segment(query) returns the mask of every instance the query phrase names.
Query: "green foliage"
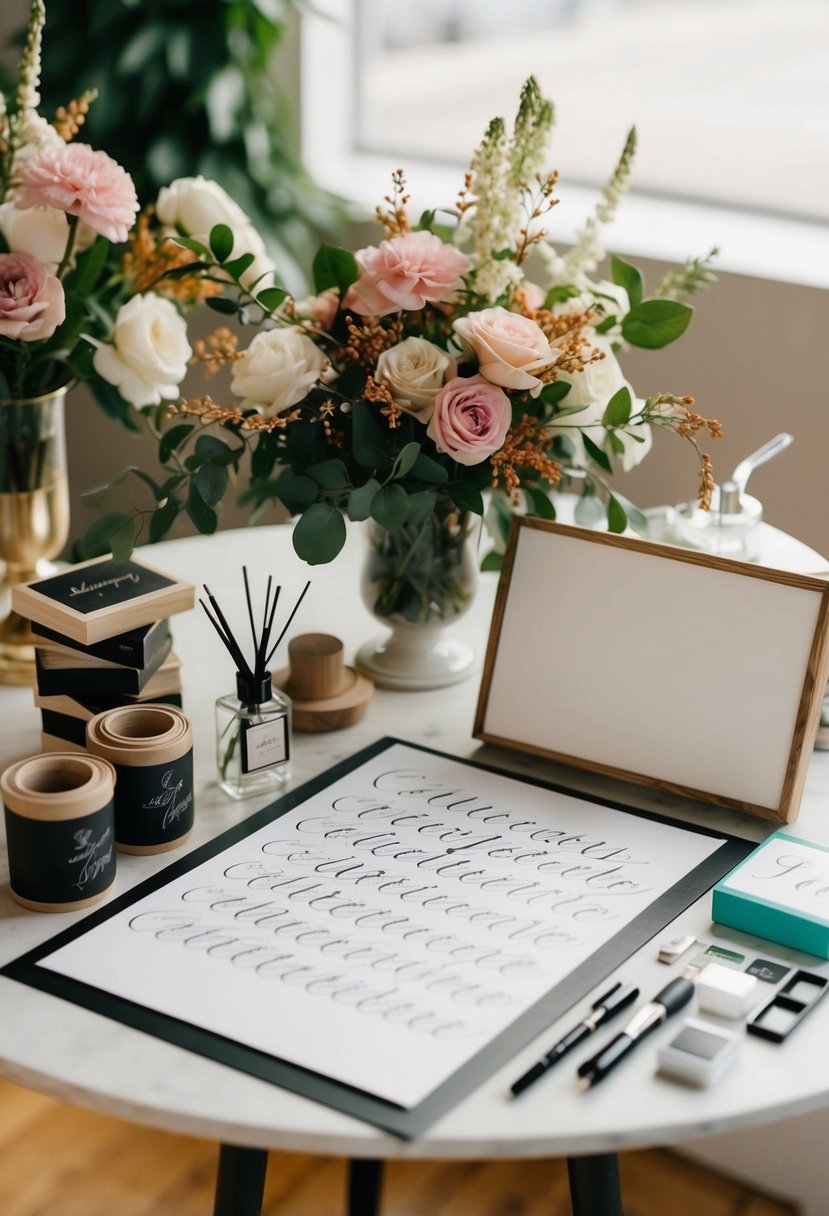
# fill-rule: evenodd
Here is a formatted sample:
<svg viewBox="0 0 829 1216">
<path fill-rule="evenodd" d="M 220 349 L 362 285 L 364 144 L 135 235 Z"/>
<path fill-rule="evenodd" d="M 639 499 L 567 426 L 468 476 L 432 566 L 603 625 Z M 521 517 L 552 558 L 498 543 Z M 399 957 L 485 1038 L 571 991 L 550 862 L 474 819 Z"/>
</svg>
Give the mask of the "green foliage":
<svg viewBox="0 0 829 1216">
<path fill-rule="evenodd" d="M 643 302 L 628 312 L 622 323 L 622 335 L 631 345 L 649 349 L 659 349 L 680 338 L 687 328 L 693 315 L 693 308 L 678 301 L 669 299 L 651 299 Z"/>
<path fill-rule="evenodd" d="M 48 0 L 47 34 L 44 40 L 43 113 L 50 114 L 89 87 L 96 87 L 99 95 L 80 137 L 114 155 L 133 177 L 143 204 L 153 201 L 160 188 L 176 178 L 201 174 L 222 184 L 277 249 L 280 265 L 309 262 L 317 229 L 331 226 L 334 204 L 305 174 L 291 144 L 290 104 L 271 65 L 287 27 L 302 7 L 303 0 L 143 0 L 77 0 L 72 4 Z"/>
</svg>

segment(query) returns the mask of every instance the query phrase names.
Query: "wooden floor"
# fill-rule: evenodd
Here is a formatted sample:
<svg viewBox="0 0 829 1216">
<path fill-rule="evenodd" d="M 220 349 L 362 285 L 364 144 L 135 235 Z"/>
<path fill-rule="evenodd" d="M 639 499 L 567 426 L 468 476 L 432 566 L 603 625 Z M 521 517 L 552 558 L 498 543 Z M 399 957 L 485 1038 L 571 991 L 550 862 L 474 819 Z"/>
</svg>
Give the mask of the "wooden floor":
<svg viewBox="0 0 829 1216">
<path fill-rule="evenodd" d="M 4 1216 L 211 1216 L 217 1147 L 207 1142 L 150 1130 L 67 1106 L 0 1080 L 0 1213 Z M 382 1216 L 570 1216 L 565 1166 L 556 1160 L 512 1163 L 392 1163 L 385 1176 Z M 625 1216 L 791 1216 L 793 1209 L 659 1150 L 625 1154 L 621 1160 Z M 267 1216 L 342 1216 L 346 1168 L 340 1159 L 271 1154 L 263 1213 Z"/>
</svg>

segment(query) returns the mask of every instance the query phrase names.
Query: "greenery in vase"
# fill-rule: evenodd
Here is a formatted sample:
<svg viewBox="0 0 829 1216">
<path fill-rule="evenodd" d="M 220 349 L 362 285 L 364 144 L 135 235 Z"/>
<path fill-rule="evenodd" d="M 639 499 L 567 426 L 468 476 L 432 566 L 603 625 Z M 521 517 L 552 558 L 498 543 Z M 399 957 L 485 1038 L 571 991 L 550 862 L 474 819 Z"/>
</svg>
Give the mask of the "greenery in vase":
<svg viewBox="0 0 829 1216">
<path fill-rule="evenodd" d="M 164 472 L 145 510 L 107 517 L 112 533 L 163 536 L 183 509 L 204 533 L 218 527 L 217 509 L 251 453 L 249 477 L 240 497 L 255 512 L 275 500 L 298 518 L 292 535 L 296 552 L 310 564 L 332 561 L 345 541 L 345 518 L 373 521 L 393 534 L 416 529 L 446 500 L 458 511 L 485 514 L 485 492 L 492 491 L 487 519 L 499 542 L 513 510 L 555 517 L 549 491 L 565 478 L 575 478 L 604 506 L 611 531 L 643 526 L 642 516 L 610 484 L 609 475 L 635 466 L 650 450 L 653 426 L 665 428 L 691 441 L 699 458 L 699 500 L 706 507 L 713 481 L 709 456 L 697 446 L 700 435 L 717 436 L 721 427 L 695 413 L 693 398 L 663 391 L 639 398 L 616 357 L 631 345 L 655 350 L 681 337 L 693 316 L 686 298 L 712 281 L 707 259 L 691 260 L 648 293 L 638 268 L 614 256 L 609 280 L 598 279 L 600 228 L 611 220 L 628 184 L 637 139 L 632 131 L 615 170 L 572 250 L 562 255 L 550 244 L 545 227 L 556 201 L 557 174 L 544 166 L 555 115 L 532 77 L 524 87 L 513 129 L 494 119 L 475 153 L 455 206 L 409 217 L 403 172 L 394 173 L 392 191 L 377 212 L 385 239 L 356 253 L 323 244 L 313 263 L 315 295 L 298 301 L 276 286 L 264 290 L 239 283 L 240 252 L 229 225 L 217 225 L 206 238 L 181 242 L 198 258 L 192 272 L 213 284 L 235 280 L 233 290 L 210 302 L 240 324 L 222 328 L 195 349 L 208 374 L 229 367 L 232 402 L 205 395 L 171 405 L 158 449 Z"/>
</svg>

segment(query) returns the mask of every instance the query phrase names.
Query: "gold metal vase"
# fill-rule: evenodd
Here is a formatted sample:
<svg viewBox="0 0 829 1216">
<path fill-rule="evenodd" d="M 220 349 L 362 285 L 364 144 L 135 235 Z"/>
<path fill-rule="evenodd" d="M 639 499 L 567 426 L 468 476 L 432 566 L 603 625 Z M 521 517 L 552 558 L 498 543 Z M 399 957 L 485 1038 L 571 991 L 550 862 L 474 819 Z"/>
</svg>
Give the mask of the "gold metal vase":
<svg viewBox="0 0 829 1216">
<path fill-rule="evenodd" d="M 35 683 L 34 639 L 28 622 L 10 609 L 11 586 L 49 574 L 49 562 L 61 552 L 69 535 L 69 498 L 67 472 L 64 413 L 67 386 L 42 396 L 24 399 L 0 400 L 0 558 L 5 565 L 0 591 L 0 683 L 24 684 Z"/>
</svg>

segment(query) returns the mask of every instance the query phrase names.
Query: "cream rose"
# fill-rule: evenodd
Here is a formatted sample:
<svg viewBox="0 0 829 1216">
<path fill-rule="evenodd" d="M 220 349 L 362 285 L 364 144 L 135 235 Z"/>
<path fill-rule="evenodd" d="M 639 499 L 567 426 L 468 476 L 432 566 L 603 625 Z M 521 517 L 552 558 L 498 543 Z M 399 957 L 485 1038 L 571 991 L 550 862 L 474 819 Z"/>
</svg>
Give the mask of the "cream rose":
<svg viewBox="0 0 829 1216">
<path fill-rule="evenodd" d="M 536 397 L 542 388 L 542 381 L 533 373 L 557 361 L 561 352 L 553 348 L 537 323 L 529 318 L 499 306 L 471 313 L 454 321 L 453 326 L 465 348 L 477 358 L 480 372 L 489 382 L 509 390 L 528 391 Z"/>
<path fill-rule="evenodd" d="M 0 230 L 11 252 L 25 253 L 35 257 L 49 267 L 56 268 L 62 260 L 67 244 L 69 228 L 65 212 L 47 206 L 34 206 L 23 209 L 16 207 L 13 200 L 0 204 Z M 73 257 L 87 248 L 94 242 L 96 234 L 84 222 L 78 222 L 73 250 Z"/>
<path fill-rule="evenodd" d="M 559 379 L 572 385 L 562 403 L 565 408 L 584 407 L 577 413 L 569 416 L 559 424 L 551 423 L 551 429 L 560 431 L 569 438 L 574 447 L 575 464 L 585 466 L 588 459 L 580 428 L 585 427 L 589 436 L 599 447 L 605 448 L 606 436 L 600 425 L 605 410 L 612 397 L 623 387 L 629 388 L 633 404 L 632 412 L 636 413 L 641 406 L 623 372 L 609 341 L 605 336 L 594 334 L 588 338 L 590 346 L 603 352 L 605 358 L 588 364 L 582 372 L 560 375 Z M 651 427 L 646 424 L 639 423 L 615 432 L 625 448 L 620 457 L 623 470 L 628 472 L 644 459 L 652 445 Z"/>
<path fill-rule="evenodd" d="M 254 262 L 242 277 L 243 286 L 248 287 L 276 269 L 268 255 L 262 238 L 247 215 L 219 184 L 214 181 L 199 176 L 178 179 L 160 190 L 156 204 L 156 213 L 161 222 L 207 245 L 212 228 L 220 223 L 230 227 L 234 237 L 232 255 L 235 259 L 249 252 L 254 255 Z M 264 287 L 272 284 L 263 280 L 258 286 Z"/>
<path fill-rule="evenodd" d="M 381 353 L 376 366 L 375 380 L 388 386 L 397 405 L 426 424 L 433 414 L 436 394 L 445 382 L 456 374 L 456 361 L 440 348 L 423 338 L 410 337 Z"/>
<path fill-rule="evenodd" d="M 301 401 L 306 396 L 328 365 L 326 357 L 310 338 L 295 327 L 275 329 L 258 333 L 240 359 L 233 364 L 232 392 L 259 408 L 267 418 L 280 413 Z"/>
<path fill-rule="evenodd" d="M 152 293 L 134 297 L 121 307 L 117 315 L 109 344 L 100 344 L 96 350 L 93 361 L 95 369 L 103 379 L 116 387 L 124 399 L 137 407 L 158 404 L 164 399 L 175 399 L 192 353 L 187 337 L 186 323 L 171 302 Z"/>
</svg>

